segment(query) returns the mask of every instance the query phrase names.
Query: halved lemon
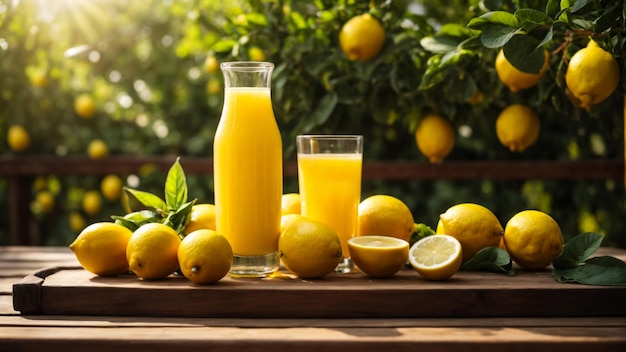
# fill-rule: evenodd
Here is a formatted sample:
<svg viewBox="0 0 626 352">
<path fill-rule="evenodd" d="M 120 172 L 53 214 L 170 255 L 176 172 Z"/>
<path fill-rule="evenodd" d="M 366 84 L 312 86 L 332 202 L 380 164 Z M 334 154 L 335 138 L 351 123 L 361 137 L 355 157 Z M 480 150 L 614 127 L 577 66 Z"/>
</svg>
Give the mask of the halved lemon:
<svg viewBox="0 0 626 352">
<path fill-rule="evenodd" d="M 409 244 L 407 241 L 389 236 L 368 235 L 366 236 L 360 236 L 351 238 L 348 243 L 350 255 L 354 263 L 361 271 L 370 276 L 376 278 L 381 278 L 390 277 L 396 274 L 405 264 L 408 258 Z"/>
<path fill-rule="evenodd" d="M 423 277 L 430 280 L 446 280 L 453 276 L 459 269 L 462 263 L 462 251 L 460 242 L 455 238 L 451 236 L 442 234 L 439 234 L 426 237 L 413 244 L 409 251 L 409 261 L 414 269 Z"/>
</svg>

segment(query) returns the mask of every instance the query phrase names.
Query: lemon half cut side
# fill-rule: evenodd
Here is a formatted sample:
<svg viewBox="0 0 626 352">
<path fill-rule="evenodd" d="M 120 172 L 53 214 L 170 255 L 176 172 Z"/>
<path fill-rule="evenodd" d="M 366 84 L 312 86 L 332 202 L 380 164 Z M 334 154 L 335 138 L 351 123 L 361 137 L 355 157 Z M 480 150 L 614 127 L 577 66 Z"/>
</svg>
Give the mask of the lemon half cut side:
<svg viewBox="0 0 626 352">
<path fill-rule="evenodd" d="M 460 242 L 455 238 L 451 236 L 443 234 L 438 234 L 426 237 L 413 244 L 409 251 L 409 261 L 414 270 L 418 272 L 423 277 L 430 280 L 445 280 L 450 278 L 459 270 L 462 263 L 462 248 Z"/>
<path fill-rule="evenodd" d="M 362 236 L 354 237 L 347 241 L 351 257 L 354 263 L 361 271 L 370 276 L 376 278 L 381 278 L 390 277 L 396 274 L 406 263 L 408 259 L 409 245 L 407 241 L 393 237 L 376 235 Z"/>
</svg>

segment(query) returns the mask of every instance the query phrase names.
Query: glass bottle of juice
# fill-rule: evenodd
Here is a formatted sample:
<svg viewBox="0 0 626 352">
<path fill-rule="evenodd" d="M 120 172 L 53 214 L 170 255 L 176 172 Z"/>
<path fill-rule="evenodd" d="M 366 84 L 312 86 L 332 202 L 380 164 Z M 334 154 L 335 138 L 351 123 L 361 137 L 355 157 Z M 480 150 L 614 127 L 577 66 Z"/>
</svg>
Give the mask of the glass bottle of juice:
<svg viewBox="0 0 626 352">
<path fill-rule="evenodd" d="M 233 249 L 234 257 L 230 273 L 235 276 L 264 276 L 278 270 L 280 263 L 277 254 L 277 247 L 280 228 L 282 185 L 282 141 L 271 103 L 271 76 L 274 64 L 262 62 L 228 62 L 220 64 L 225 84 L 224 104 L 214 141 L 214 194 L 216 209 L 216 231 L 228 239 Z"/>
</svg>

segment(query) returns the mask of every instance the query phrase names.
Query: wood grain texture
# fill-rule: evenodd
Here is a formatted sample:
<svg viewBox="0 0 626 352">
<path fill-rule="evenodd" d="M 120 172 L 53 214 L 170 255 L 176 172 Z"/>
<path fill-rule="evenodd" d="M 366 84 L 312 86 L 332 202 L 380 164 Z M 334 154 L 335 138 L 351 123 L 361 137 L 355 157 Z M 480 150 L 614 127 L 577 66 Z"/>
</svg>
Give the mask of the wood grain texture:
<svg viewBox="0 0 626 352">
<path fill-rule="evenodd" d="M 360 318 L 503 317 L 606 316 L 626 316 L 626 286 L 591 286 L 557 283 L 548 271 L 518 271 L 515 276 L 477 272 L 460 272 L 446 282 L 425 281 L 411 269 L 404 269 L 392 278 L 383 280 L 370 278 L 358 272 L 346 275 L 332 274 L 321 280 L 305 280 L 297 278 L 265 279 L 239 279 L 227 277 L 215 285 L 201 286 L 191 284 L 186 278 L 171 276 L 164 280 L 150 281 L 142 280 L 132 275 L 122 275 L 114 277 L 98 277 L 81 269 L 63 268 L 56 272 L 52 269 L 36 275 L 44 278 L 39 287 L 31 275 L 13 287 L 25 297 L 15 309 L 27 314 L 193 317 L 250 318 Z M 73 301 L 67 297 L 82 297 Z"/>
</svg>

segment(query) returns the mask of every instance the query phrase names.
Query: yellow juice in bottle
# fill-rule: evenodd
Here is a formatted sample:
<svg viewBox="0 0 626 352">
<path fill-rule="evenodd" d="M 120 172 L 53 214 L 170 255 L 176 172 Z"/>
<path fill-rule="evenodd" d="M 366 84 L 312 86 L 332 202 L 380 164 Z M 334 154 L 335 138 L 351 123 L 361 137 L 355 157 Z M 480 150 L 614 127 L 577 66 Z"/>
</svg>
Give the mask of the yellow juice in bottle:
<svg viewBox="0 0 626 352">
<path fill-rule="evenodd" d="M 226 237 L 232 246 L 234 254 L 238 256 L 259 256 L 277 251 L 277 244 L 280 231 L 280 216 L 282 189 L 282 142 L 271 104 L 270 88 L 235 87 L 225 89 L 224 106 L 214 141 L 214 177 L 217 232 Z"/>
<path fill-rule="evenodd" d="M 362 158 L 361 154 L 352 153 L 340 154 L 321 153 L 317 154 L 298 154 L 298 170 L 299 188 L 302 198 L 302 215 L 322 222 L 332 227 L 338 234 L 340 238 L 344 257 L 350 257 L 347 244 L 348 239 L 356 235 L 358 215 L 358 206 L 360 202 Z"/>
</svg>

